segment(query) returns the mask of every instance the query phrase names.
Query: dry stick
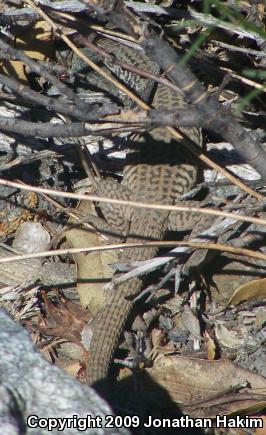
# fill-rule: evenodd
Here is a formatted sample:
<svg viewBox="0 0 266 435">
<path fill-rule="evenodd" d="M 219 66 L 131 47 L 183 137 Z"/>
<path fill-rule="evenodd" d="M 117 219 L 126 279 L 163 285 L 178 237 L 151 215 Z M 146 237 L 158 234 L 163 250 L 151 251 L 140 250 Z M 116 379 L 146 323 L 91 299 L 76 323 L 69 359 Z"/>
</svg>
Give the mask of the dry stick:
<svg viewBox="0 0 266 435">
<path fill-rule="evenodd" d="M 223 48 L 227 48 L 228 50 L 240 52 L 249 55 L 253 55 L 257 57 L 265 57 L 265 53 L 264 53 L 260 51 L 242 47 L 236 46 L 230 44 L 224 43 L 220 41 L 216 40 L 212 40 L 212 44 L 213 43 Z"/>
<path fill-rule="evenodd" d="M 0 259 L 0 263 L 7 263 L 16 261 L 20 261 L 28 259 L 49 257 L 52 256 L 94 252 L 130 248 L 162 247 L 177 246 L 185 246 L 200 249 L 209 249 L 232 253 L 252 257 L 258 259 L 266 260 L 266 254 L 254 251 L 244 248 L 238 248 L 227 245 L 213 243 L 209 242 L 205 243 L 182 241 L 151 241 L 153 242 L 135 243 L 109 244 L 107 245 L 94 247 L 80 248 L 58 249 L 57 250 L 40 252 L 29 254 L 16 255 L 11 257 L 7 257 Z"/>
<path fill-rule="evenodd" d="M 265 84 L 261 84 L 253 81 L 253 80 L 247 78 L 233 72 L 230 68 L 222 67 L 221 66 L 221 70 L 222 70 L 229 74 L 231 77 L 236 79 L 247 85 L 256 88 L 254 89 L 258 89 L 265 93 L 266 93 L 266 88 Z M 265 53 L 264 56 L 265 58 Z"/>
<path fill-rule="evenodd" d="M 95 31 L 106 34 L 112 37 L 121 38 L 128 41 L 133 43 L 136 45 L 138 45 L 135 40 L 135 38 L 129 35 L 122 34 L 121 32 L 104 28 L 103 26 L 91 24 L 89 26 L 88 22 L 83 19 L 79 18 L 76 17 L 66 12 L 64 12 L 53 10 L 53 14 L 66 19 L 77 24 L 82 24 L 86 26 L 86 28 L 90 27 L 89 28 Z"/>
<path fill-rule="evenodd" d="M 152 108 L 144 102 L 132 92 L 129 90 L 117 80 L 103 70 L 80 51 L 63 32 L 50 18 L 49 16 L 40 9 L 30 0 L 24 0 L 24 2 L 30 5 L 41 16 L 64 41 L 85 63 L 106 79 L 110 81 L 120 90 L 128 96 L 141 107 L 145 110 L 149 110 Z M 260 200 L 264 200 L 264 196 L 256 192 L 234 176 L 207 157 L 204 153 L 198 151 L 198 147 L 177 128 L 169 127 L 165 128 L 179 141 L 185 138 L 190 147 L 191 151 L 203 162 L 215 170 L 219 172 L 242 190 Z"/>
<path fill-rule="evenodd" d="M 64 198 L 69 198 L 77 200 L 81 200 L 101 202 L 113 204 L 120 204 L 128 207 L 129 206 L 140 208 L 154 209 L 158 210 L 177 211 L 193 212 L 201 214 L 219 216 L 228 217 L 235 220 L 257 224 L 266 226 L 266 219 L 240 215 L 233 213 L 207 208 L 192 207 L 177 205 L 165 205 L 135 201 L 131 201 L 91 195 L 79 194 L 54 190 L 32 186 L 6 180 L 0 178 L 0 184 L 9 187 L 13 187 L 24 190 L 38 193 L 42 193 Z"/>
</svg>

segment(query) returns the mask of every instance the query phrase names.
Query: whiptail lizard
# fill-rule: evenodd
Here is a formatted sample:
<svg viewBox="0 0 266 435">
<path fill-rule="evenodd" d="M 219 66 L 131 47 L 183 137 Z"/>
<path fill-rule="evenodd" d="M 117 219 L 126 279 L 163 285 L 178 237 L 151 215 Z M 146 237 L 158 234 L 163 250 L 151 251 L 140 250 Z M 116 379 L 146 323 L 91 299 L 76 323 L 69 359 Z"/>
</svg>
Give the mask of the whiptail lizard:
<svg viewBox="0 0 266 435">
<path fill-rule="evenodd" d="M 98 194 L 111 197 L 164 204 L 173 204 L 179 196 L 190 190 L 197 180 L 198 170 L 197 162 L 181 143 L 174 140 L 165 128 L 156 128 L 131 140 L 123 175 L 122 186 L 115 182 L 106 181 L 100 184 Z M 89 364 L 87 370 L 87 380 L 90 385 L 106 378 L 113 355 L 133 304 L 133 299 L 141 290 L 142 282 L 141 278 L 134 278 L 114 288 L 107 303 L 99 312 L 94 320 L 93 336 L 90 346 Z M 111 216 L 111 224 L 126 234 L 126 243 L 163 239 L 166 230 L 172 226 L 169 212 L 147 209 L 128 207 L 126 211 L 120 209 L 120 215 L 115 217 L 108 207 L 102 211 L 108 221 Z M 131 87 L 146 101 L 152 100 L 153 107 L 170 110 L 177 110 L 185 107 L 185 103 L 181 96 L 160 84 L 156 87 L 153 81 L 145 79 L 123 70 L 111 62 L 108 66 L 120 81 Z M 143 53 L 115 42 L 101 38 L 96 42 L 121 60 L 152 72 L 158 72 L 158 67 L 147 58 Z M 156 255 L 157 248 L 135 248 L 125 249 L 120 258 L 119 263 L 127 263 L 149 259 Z M 112 94 L 121 98 L 117 90 L 110 88 L 110 84 L 99 78 L 95 73 L 86 76 L 89 83 Z M 197 143 L 201 145 L 201 134 L 196 128 L 184 129 L 186 135 Z M 178 213 L 176 223 L 182 227 L 188 218 L 187 214 Z"/>
</svg>

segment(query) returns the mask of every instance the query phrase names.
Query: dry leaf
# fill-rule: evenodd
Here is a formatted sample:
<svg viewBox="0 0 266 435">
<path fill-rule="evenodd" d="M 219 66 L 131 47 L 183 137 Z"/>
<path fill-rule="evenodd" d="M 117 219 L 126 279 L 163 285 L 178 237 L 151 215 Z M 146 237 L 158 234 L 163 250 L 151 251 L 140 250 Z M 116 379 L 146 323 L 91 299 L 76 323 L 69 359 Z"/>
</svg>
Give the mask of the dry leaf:
<svg viewBox="0 0 266 435">
<path fill-rule="evenodd" d="M 82 344 L 86 350 L 89 350 L 91 341 L 92 340 L 93 332 L 92 328 L 90 324 L 86 324 L 88 325 L 85 325 L 81 333 Z"/>
<path fill-rule="evenodd" d="M 258 299 L 262 300 L 262 299 L 266 298 L 266 278 L 261 278 L 263 279 L 258 279 L 250 281 L 249 282 L 244 284 L 237 288 L 227 303 L 227 305 L 236 305 L 242 302 L 254 299 Z"/>
<path fill-rule="evenodd" d="M 251 409 L 252 405 L 256 407 L 256 411 L 264 406 L 266 402 L 266 379 L 259 375 L 253 373 L 246 369 L 239 367 L 231 361 L 214 361 L 195 359 L 173 356 L 163 356 L 155 361 L 154 366 L 146 371 L 155 383 L 151 382 L 149 384 L 145 377 L 141 380 L 144 389 L 147 388 L 152 389 L 152 385 L 159 385 L 166 389 L 172 400 L 182 405 L 183 410 L 196 417 L 211 417 L 220 414 L 230 414 L 234 412 L 238 413 L 238 409 Z M 249 388 L 245 388 L 238 392 L 228 390 L 237 385 L 249 385 Z"/>
<path fill-rule="evenodd" d="M 88 307 L 91 313 L 94 315 L 103 304 L 105 300 L 103 285 L 111 280 L 114 270 L 107 264 L 111 264 L 117 262 L 117 253 L 110 251 L 83 253 L 72 255 L 77 265 L 77 270 L 78 290 L 82 307 L 86 308 Z M 95 246 L 102 244 L 100 237 L 93 231 L 83 227 L 84 228 L 73 228 L 65 232 L 65 235 L 68 242 L 73 248 L 81 248 Z M 84 213 L 93 213 L 93 205 L 88 201 L 82 201 L 77 208 Z"/>
<path fill-rule="evenodd" d="M 186 329 L 196 338 L 200 338 L 201 336 L 201 331 L 199 319 L 197 317 L 194 313 L 190 308 L 186 306 L 183 311 L 181 315 L 183 326 Z"/>
<path fill-rule="evenodd" d="M 217 339 L 222 346 L 227 347 L 232 349 L 240 347 L 243 343 L 243 340 L 238 338 L 234 332 L 233 331 L 229 331 L 225 326 L 219 323 L 218 322 L 215 326 L 215 334 L 217 338 Z"/>
<path fill-rule="evenodd" d="M 214 341 L 209 335 L 207 332 L 208 331 L 205 331 L 204 335 L 206 339 L 207 355 L 208 353 L 208 360 L 214 360 L 216 356 L 216 345 Z"/>
<path fill-rule="evenodd" d="M 165 334 L 159 329 L 154 328 L 151 333 L 151 340 L 153 347 L 159 347 L 163 345 L 165 340 Z"/>
</svg>

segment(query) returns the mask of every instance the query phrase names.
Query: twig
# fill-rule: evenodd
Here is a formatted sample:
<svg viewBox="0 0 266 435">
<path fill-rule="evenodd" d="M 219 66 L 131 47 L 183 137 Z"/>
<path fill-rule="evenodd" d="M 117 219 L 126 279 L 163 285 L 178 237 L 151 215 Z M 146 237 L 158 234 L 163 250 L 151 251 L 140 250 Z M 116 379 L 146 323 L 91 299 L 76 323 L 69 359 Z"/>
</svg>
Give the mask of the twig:
<svg viewBox="0 0 266 435">
<path fill-rule="evenodd" d="M 266 225 L 266 219 L 264 219 L 248 216 L 244 216 L 232 213 L 206 208 L 193 207 L 174 205 L 164 205 L 134 201 L 121 200 L 112 198 L 104 197 L 93 195 L 88 195 L 65 192 L 32 186 L 6 180 L 0 178 L 0 185 L 4 185 L 10 187 L 14 187 L 20 189 L 34 192 L 38 193 L 42 193 L 50 195 L 65 198 L 71 198 L 77 200 L 82 200 L 118 204 L 132 207 L 142 208 L 162 210 L 175 211 L 181 211 L 190 212 L 208 215 L 221 216 L 226 217 L 245 222 L 254 223 L 261 225 Z"/>
<path fill-rule="evenodd" d="M 212 43 L 216 44 L 216 45 L 229 50 L 243 53 L 245 54 L 254 56 L 259 57 L 265 57 L 265 53 L 264 53 L 260 51 L 242 47 L 235 46 L 230 44 L 224 43 L 220 41 L 214 40 L 212 40 Z"/>
<path fill-rule="evenodd" d="M 197 249 L 207 249 L 216 250 L 224 252 L 228 252 L 239 255 L 247 256 L 258 259 L 266 260 L 266 254 L 254 251 L 244 248 L 239 248 L 223 244 L 207 242 L 207 243 L 194 242 L 190 241 L 151 241 L 153 242 L 133 243 L 111 244 L 101 246 L 82 248 L 78 248 L 60 249 L 56 250 L 39 252 L 30 254 L 15 255 L 11 257 L 0 258 L 0 263 L 6 263 L 25 260 L 28 259 L 42 258 L 59 255 L 70 255 L 81 253 L 86 253 L 102 251 L 122 249 L 135 248 L 158 247 L 181 246 L 189 247 Z"/>
</svg>

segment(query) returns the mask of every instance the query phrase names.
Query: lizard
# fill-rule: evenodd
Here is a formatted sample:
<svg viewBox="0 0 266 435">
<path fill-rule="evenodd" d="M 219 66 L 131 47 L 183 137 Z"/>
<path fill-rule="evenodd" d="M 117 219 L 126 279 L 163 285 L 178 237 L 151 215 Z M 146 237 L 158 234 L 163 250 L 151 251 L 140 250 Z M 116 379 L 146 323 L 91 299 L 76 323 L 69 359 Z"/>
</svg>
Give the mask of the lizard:
<svg viewBox="0 0 266 435">
<path fill-rule="evenodd" d="M 199 167 L 196 160 L 182 143 L 172 138 L 171 134 L 164 128 L 158 128 L 132 137 L 129 145 L 121 185 L 114 181 L 104 180 L 98 185 L 97 194 L 114 198 L 171 205 L 175 203 L 177 198 L 191 189 L 195 184 L 198 178 Z M 97 388 L 97 383 L 107 378 L 112 359 L 121 334 L 133 306 L 133 299 L 140 291 L 142 287 L 142 278 L 136 277 L 114 287 L 108 301 L 99 311 L 93 320 L 93 336 L 90 344 L 89 359 L 86 375 L 87 383 Z M 116 213 L 108 204 L 101 209 L 111 227 L 118 228 L 120 232 L 126 236 L 126 242 L 130 243 L 151 240 L 162 240 L 167 229 L 185 228 L 188 217 L 188 213 L 181 213 L 175 214 L 175 220 L 169 211 L 123 207 L 117 208 Z M 146 101 L 152 101 L 153 107 L 158 109 L 177 110 L 184 108 L 186 104 L 181 94 L 176 93 L 171 89 L 160 84 L 156 85 L 152 80 L 148 80 L 124 70 L 112 63 L 104 60 L 103 67 L 109 69 L 123 83 L 129 86 Z M 123 61 L 144 69 L 157 73 L 159 67 L 147 58 L 145 54 L 134 49 L 98 36 L 97 44 L 103 47 Z M 125 249 L 120 256 L 119 263 L 127 263 L 146 260 L 154 257 L 158 249 L 154 247 Z M 109 92 L 116 98 L 122 98 L 123 104 L 127 100 L 115 90 L 109 87 L 111 85 L 92 71 L 86 75 L 87 82 L 91 85 Z M 184 128 L 184 133 L 197 144 L 202 145 L 201 132 L 196 128 Z M 85 49 L 89 55 L 95 58 L 95 53 L 91 53 L 90 49 Z"/>
</svg>

